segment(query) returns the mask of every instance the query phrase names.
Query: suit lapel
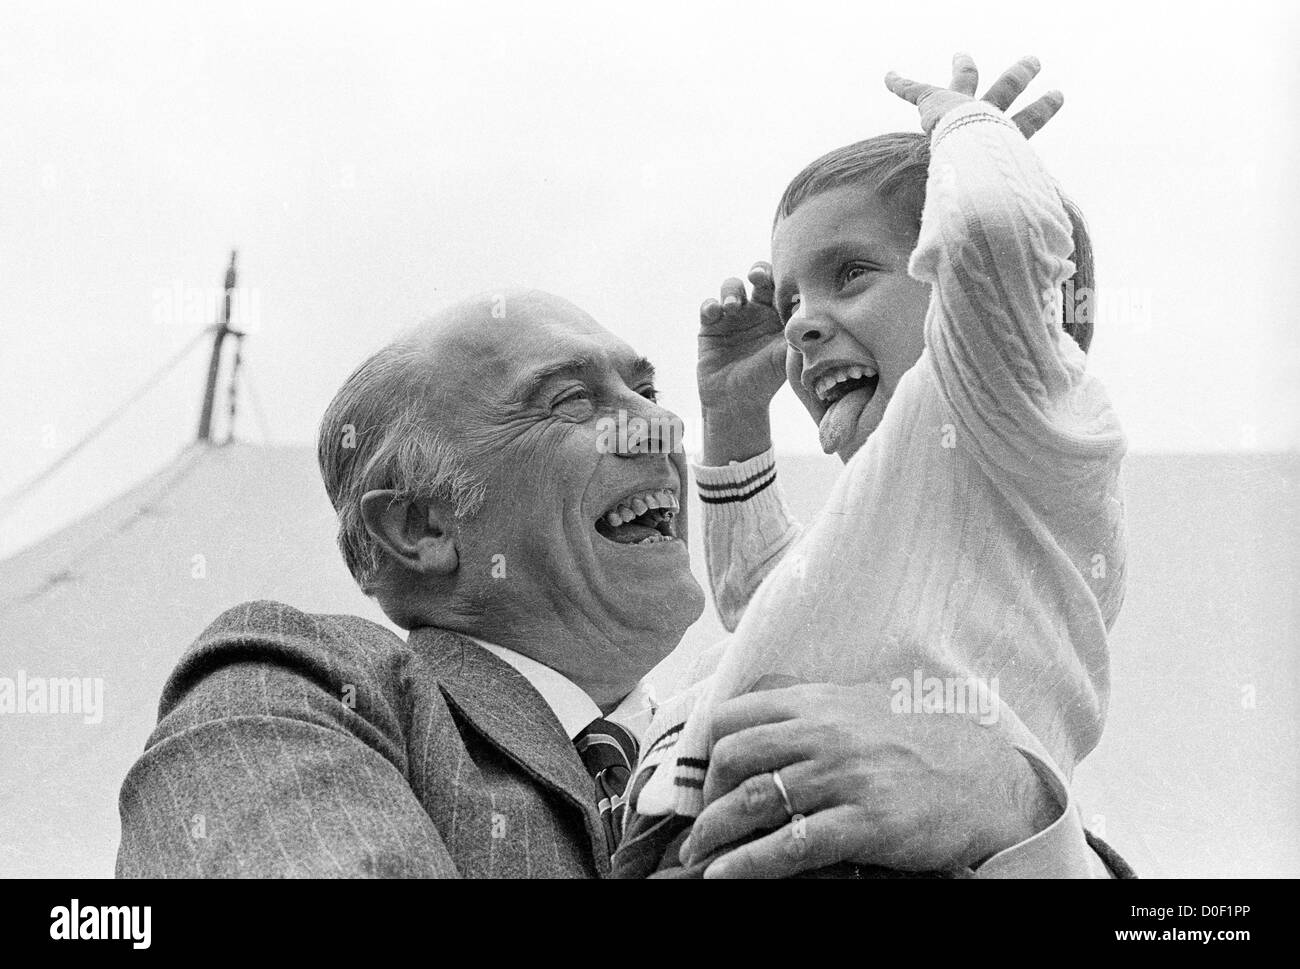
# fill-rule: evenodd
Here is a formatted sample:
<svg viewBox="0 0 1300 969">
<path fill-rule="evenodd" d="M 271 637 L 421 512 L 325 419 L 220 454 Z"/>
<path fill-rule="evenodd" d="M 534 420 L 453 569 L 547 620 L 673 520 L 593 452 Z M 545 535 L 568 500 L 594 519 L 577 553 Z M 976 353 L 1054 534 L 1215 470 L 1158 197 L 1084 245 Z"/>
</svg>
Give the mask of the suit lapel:
<svg viewBox="0 0 1300 969">
<path fill-rule="evenodd" d="M 549 705 L 519 672 L 465 636 L 433 628 L 421 628 L 410 632 L 409 644 L 436 662 L 440 687 L 448 700 L 478 732 L 544 786 L 562 795 L 582 812 L 593 857 L 602 875 L 609 871 L 609 861 L 591 777 Z"/>
</svg>

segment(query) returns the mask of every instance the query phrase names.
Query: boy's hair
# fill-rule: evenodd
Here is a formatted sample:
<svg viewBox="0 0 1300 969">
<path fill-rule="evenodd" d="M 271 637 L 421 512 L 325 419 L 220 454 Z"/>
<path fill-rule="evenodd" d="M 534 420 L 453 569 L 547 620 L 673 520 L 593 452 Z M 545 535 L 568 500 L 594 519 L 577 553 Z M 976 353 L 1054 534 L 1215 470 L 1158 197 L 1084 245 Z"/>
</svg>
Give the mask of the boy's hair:
<svg viewBox="0 0 1300 969">
<path fill-rule="evenodd" d="M 914 223 L 919 234 L 930 160 L 928 136 L 920 133 L 900 132 L 881 135 L 836 149 L 813 161 L 789 183 L 779 203 L 773 225 L 774 232 L 781 221 L 806 201 L 826 191 L 848 185 L 867 185 L 880 197 L 898 206 Z M 1062 194 L 1060 199 L 1071 223 L 1074 251 L 1071 258 L 1077 268 L 1074 276 L 1063 285 L 1062 326 L 1086 353 L 1090 345 L 1093 326 L 1090 312 L 1073 312 L 1085 294 L 1096 292 L 1092 245 L 1083 216 L 1075 204 Z"/>
</svg>

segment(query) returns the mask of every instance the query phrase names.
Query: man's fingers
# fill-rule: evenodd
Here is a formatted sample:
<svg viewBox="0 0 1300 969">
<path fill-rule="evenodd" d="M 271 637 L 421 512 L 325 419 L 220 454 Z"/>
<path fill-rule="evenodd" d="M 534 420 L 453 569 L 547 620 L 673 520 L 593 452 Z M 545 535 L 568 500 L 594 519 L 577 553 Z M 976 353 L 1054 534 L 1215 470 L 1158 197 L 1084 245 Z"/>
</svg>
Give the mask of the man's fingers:
<svg viewBox="0 0 1300 969">
<path fill-rule="evenodd" d="M 713 711 L 711 723 L 711 739 L 715 744 L 726 736 L 744 729 L 767 723 L 774 723 L 797 718 L 806 711 L 806 704 L 800 702 L 800 691 L 806 687 L 790 687 L 785 689 L 769 690 L 745 694 L 720 703 Z"/>
<path fill-rule="evenodd" d="M 720 301 L 724 314 L 734 312 L 743 307 L 747 301 L 745 285 L 740 279 L 733 277 L 725 280 L 720 287 Z"/>
<path fill-rule="evenodd" d="M 788 821 L 790 816 L 769 769 L 753 773 L 714 800 L 708 802 L 694 824 L 683 852 L 694 858 L 706 858 L 715 851 L 757 832 L 768 831 Z M 778 769 L 795 811 L 812 811 L 821 805 L 820 790 L 814 790 L 810 762 L 801 761 L 797 763 L 786 763 Z"/>
<path fill-rule="evenodd" d="M 1040 63 L 1036 57 L 1026 56 L 1018 61 L 1002 75 L 985 94 L 983 100 L 1003 111 L 1007 110 L 1024 91 L 1041 69 Z"/>
<path fill-rule="evenodd" d="M 704 801 L 708 804 L 740 786 L 755 775 L 767 779 L 767 787 L 774 791 L 776 786 L 770 781 L 770 771 L 803 758 L 806 745 L 799 742 L 802 735 L 796 731 L 792 731 L 790 721 L 760 725 L 730 734 L 720 739 L 712 749 L 703 791 Z"/>
<path fill-rule="evenodd" d="M 952 69 L 952 78 L 948 89 L 974 98 L 978 86 L 979 74 L 973 58 L 967 53 L 958 53 L 953 56 Z"/>
<path fill-rule="evenodd" d="M 700 320 L 702 328 L 717 324 L 722 318 L 722 307 L 718 300 L 713 298 L 708 298 L 702 304 L 700 308 Z"/>
<path fill-rule="evenodd" d="M 774 283 L 770 264 L 763 262 L 759 262 L 752 267 L 747 275 L 749 281 L 753 289 L 751 298 L 754 302 L 769 306 L 773 305 L 774 289 Z"/>
<path fill-rule="evenodd" d="M 885 76 L 885 85 L 891 92 L 915 105 L 919 104 L 920 100 L 937 89 L 932 85 L 907 79 L 892 71 Z"/>
<path fill-rule="evenodd" d="M 704 878 L 779 878 L 853 859 L 862 852 L 870 837 L 860 810 L 851 806 L 840 806 L 806 816 L 800 815 L 779 830 L 741 846 L 719 857 L 704 872 Z"/>
<path fill-rule="evenodd" d="M 1052 90 L 1012 117 L 1012 121 L 1016 124 L 1026 139 L 1032 138 L 1063 106 L 1064 96 L 1060 91 Z"/>
</svg>

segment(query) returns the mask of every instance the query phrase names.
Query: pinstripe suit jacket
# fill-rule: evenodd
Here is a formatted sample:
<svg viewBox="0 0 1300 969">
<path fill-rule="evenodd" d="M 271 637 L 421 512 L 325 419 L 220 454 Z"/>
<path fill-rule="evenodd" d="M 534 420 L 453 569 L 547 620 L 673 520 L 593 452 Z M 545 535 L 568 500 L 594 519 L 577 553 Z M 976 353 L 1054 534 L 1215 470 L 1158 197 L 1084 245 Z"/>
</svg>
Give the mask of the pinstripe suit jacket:
<svg viewBox="0 0 1300 969">
<path fill-rule="evenodd" d="M 414 630 L 406 642 L 376 624 L 355 617 L 308 615 L 276 602 L 251 602 L 225 612 L 190 647 L 164 687 L 157 726 L 125 780 L 120 797 L 122 836 L 117 863 L 118 877 L 304 876 L 594 877 L 607 875 L 609 864 L 589 776 L 551 709 L 520 674 L 469 639 L 433 628 Z"/>
</svg>

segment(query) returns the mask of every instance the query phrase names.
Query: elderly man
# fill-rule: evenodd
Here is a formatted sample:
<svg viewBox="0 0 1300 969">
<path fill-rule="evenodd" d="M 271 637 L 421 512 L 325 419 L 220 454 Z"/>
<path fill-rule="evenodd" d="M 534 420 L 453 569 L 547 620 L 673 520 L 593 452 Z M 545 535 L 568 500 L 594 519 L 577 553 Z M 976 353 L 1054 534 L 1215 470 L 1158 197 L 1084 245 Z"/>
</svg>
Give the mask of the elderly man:
<svg viewBox="0 0 1300 969">
<path fill-rule="evenodd" d="M 322 421 L 318 454 L 327 490 L 339 515 L 339 544 L 354 576 L 409 638 L 354 617 L 309 615 L 270 601 L 244 604 L 221 615 L 187 652 L 164 688 L 158 726 L 124 784 L 118 876 L 422 876 L 593 877 L 607 874 L 623 821 L 622 788 L 649 710 L 640 680 L 677 645 L 704 606 L 690 567 L 686 542 L 686 465 L 673 437 L 676 420 L 656 403 L 651 364 L 573 305 L 544 293 L 523 290 L 463 302 L 371 357 L 345 382 Z M 823 843 L 741 848 L 724 856 L 717 873 L 779 875 L 850 859 L 924 870 L 959 864 L 996 874 L 1087 873 L 1099 867 L 1067 802 L 1020 754 L 956 718 L 889 718 L 865 692 L 802 685 L 720 711 L 717 736 L 732 735 L 735 758 L 717 758 L 708 783 L 723 807 L 697 825 L 696 842 L 735 840 L 769 823 L 777 794 L 748 737 L 805 744 L 812 752 L 819 805 L 840 820 Z M 867 797 L 862 767 L 892 757 L 909 785 Z M 635 431 L 611 435 L 611 419 Z"/>
</svg>

